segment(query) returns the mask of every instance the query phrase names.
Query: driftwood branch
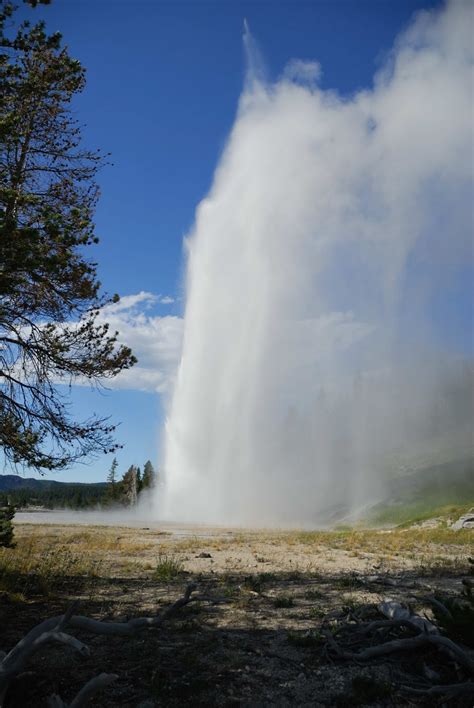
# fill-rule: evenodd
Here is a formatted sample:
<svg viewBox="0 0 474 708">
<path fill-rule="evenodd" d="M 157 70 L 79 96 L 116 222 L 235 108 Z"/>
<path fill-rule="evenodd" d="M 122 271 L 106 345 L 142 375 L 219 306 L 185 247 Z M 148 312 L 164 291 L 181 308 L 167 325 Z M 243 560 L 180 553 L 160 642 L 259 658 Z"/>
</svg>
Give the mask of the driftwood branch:
<svg viewBox="0 0 474 708">
<path fill-rule="evenodd" d="M 8 687 L 11 681 L 22 669 L 31 656 L 46 644 L 56 642 L 70 646 L 84 656 L 88 656 L 90 653 L 88 647 L 74 637 L 59 631 L 46 631 L 37 636 L 37 632 L 30 632 L 21 642 L 21 651 L 17 651 L 18 644 L 11 652 L 5 656 L 0 665 L 0 708 L 3 704 Z"/>
<path fill-rule="evenodd" d="M 401 622 L 402 620 L 408 624 L 403 626 L 410 626 L 419 631 L 420 632 L 425 632 L 439 634 L 438 628 L 431 622 L 427 619 L 418 615 L 413 614 L 399 603 L 392 600 L 386 600 L 378 605 L 378 609 L 384 616 L 390 620 L 394 620 Z"/>
<path fill-rule="evenodd" d="M 452 614 L 450 611 L 443 603 L 433 596 L 427 596 L 419 599 L 422 601 L 435 607 L 440 611 L 442 615 L 451 620 L 453 619 Z"/>
<path fill-rule="evenodd" d="M 161 614 L 154 617 L 141 617 L 132 619 L 127 622 L 107 622 L 100 620 L 96 620 L 80 615 L 71 615 L 67 623 L 70 628 L 95 634 L 113 636 L 130 636 L 143 629 L 160 626 L 165 620 L 170 618 L 179 610 L 186 605 L 193 601 L 202 600 L 197 596 L 192 597 L 192 593 L 196 589 L 196 585 L 190 584 L 186 588 L 182 597 L 177 600 Z M 41 628 L 41 632 L 57 626 L 64 616 L 50 618 L 31 631 L 38 633 Z"/>
<path fill-rule="evenodd" d="M 403 691 L 412 695 L 425 696 L 443 696 L 449 698 L 463 697 L 470 696 L 474 696 L 474 682 L 465 682 L 463 683 L 433 686 L 427 689 L 419 689 L 406 686 L 401 687 Z"/>
<path fill-rule="evenodd" d="M 391 629 L 404 627 L 413 631 L 418 634 L 423 630 L 417 625 L 408 619 L 387 619 L 385 620 L 379 620 L 373 621 L 362 627 L 356 627 L 357 630 L 364 635 L 369 634 L 380 629 Z"/>
<path fill-rule="evenodd" d="M 464 650 L 448 638 L 443 636 L 423 633 L 411 638 L 407 638 L 390 641 L 358 652 L 350 652 L 342 650 L 337 644 L 334 639 L 327 632 L 326 636 L 332 648 L 339 657 L 348 660 L 365 661 L 399 651 L 412 651 L 429 645 L 433 645 L 451 656 L 472 675 L 474 675 L 474 662 Z"/>
<path fill-rule="evenodd" d="M 30 657 L 47 643 L 58 642 L 70 646 L 84 656 L 89 656 L 89 648 L 80 641 L 63 631 L 66 627 L 91 633 L 112 636 L 129 636 L 147 628 L 160 626 L 164 622 L 172 617 L 182 608 L 193 601 L 204 599 L 192 594 L 196 588 L 196 584 L 189 584 L 186 588 L 183 596 L 179 598 L 161 614 L 155 617 L 143 617 L 131 619 L 127 622 L 107 622 L 95 620 L 87 617 L 73 614 L 78 604 L 73 604 L 64 615 L 51 618 L 44 621 L 30 630 L 9 653 L 0 655 L 0 708 L 2 708 L 8 687 L 13 678 L 21 671 Z M 101 674 L 87 683 L 77 695 L 69 708 L 78 708 L 86 703 L 92 694 L 109 684 L 116 679 L 115 675 Z M 56 701 L 55 706 L 65 705 L 59 697 L 55 696 L 51 700 Z"/>
<path fill-rule="evenodd" d="M 127 622 L 105 622 L 78 615 L 71 615 L 68 623 L 69 627 L 91 633 L 112 636 L 130 636 L 144 629 L 159 626 L 178 612 L 182 608 L 193 601 L 203 599 L 198 596 L 192 597 L 192 593 L 196 588 L 196 584 L 191 584 L 186 587 L 183 596 L 176 601 L 160 615 L 153 617 L 141 617 L 132 619 Z"/>
<path fill-rule="evenodd" d="M 61 697 L 55 694 L 48 699 L 48 708 L 84 708 L 92 697 L 98 692 L 107 687 L 119 677 L 115 674 L 110 674 L 102 673 L 88 681 L 77 694 L 70 704 L 66 704 L 61 698 Z"/>
</svg>

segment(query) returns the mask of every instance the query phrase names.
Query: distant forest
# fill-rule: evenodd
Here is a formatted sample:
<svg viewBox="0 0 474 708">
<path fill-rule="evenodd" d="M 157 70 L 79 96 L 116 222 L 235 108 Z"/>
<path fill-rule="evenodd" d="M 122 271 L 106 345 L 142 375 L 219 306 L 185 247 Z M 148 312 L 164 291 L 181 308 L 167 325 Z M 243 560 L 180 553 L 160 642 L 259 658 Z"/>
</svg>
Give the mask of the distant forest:
<svg viewBox="0 0 474 708">
<path fill-rule="evenodd" d="M 142 470 L 133 464 L 121 477 L 117 474 L 118 464 L 114 458 L 105 483 L 69 483 L 49 480 L 27 479 L 14 475 L 0 475 L 0 507 L 10 505 L 18 509 L 38 508 L 47 509 L 88 509 L 96 507 L 133 506 L 137 504 L 141 493 L 155 486 L 157 482 L 157 475 L 150 460 L 146 462 Z"/>
</svg>

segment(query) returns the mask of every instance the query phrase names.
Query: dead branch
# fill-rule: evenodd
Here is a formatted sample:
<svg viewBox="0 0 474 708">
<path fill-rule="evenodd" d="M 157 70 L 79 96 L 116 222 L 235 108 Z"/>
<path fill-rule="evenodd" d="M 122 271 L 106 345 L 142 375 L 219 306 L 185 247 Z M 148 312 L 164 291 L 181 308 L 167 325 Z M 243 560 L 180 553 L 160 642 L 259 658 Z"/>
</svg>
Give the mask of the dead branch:
<svg viewBox="0 0 474 708">
<path fill-rule="evenodd" d="M 18 645 L 4 658 L 0 665 L 0 708 L 3 706 L 4 699 L 9 685 L 11 681 L 22 669 L 25 664 L 33 654 L 37 652 L 43 645 L 53 642 L 58 642 L 70 646 L 84 656 L 88 656 L 90 652 L 87 646 L 75 638 L 63 632 L 55 631 L 42 632 L 39 636 L 29 634 L 21 640 L 22 648 L 21 652 L 16 651 Z"/>
<path fill-rule="evenodd" d="M 399 603 L 392 600 L 386 600 L 378 605 L 378 610 L 386 617 L 391 620 L 395 620 L 399 621 L 404 620 L 408 622 L 411 626 L 419 631 L 438 634 L 439 632 L 438 628 L 426 618 L 413 614 Z"/>
<path fill-rule="evenodd" d="M 64 615 L 51 618 L 44 621 L 30 630 L 9 653 L 0 657 L 0 708 L 2 707 L 6 692 L 11 681 L 23 668 L 28 659 L 45 644 L 56 641 L 70 646 L 84 656 L 89 656 L 89 648 L 74 637 L 63 632 L 66 626 L 91 633 L 112 636 L 128 636 L 133 635 L 143 629 L 158 626 L 173 616 L 183 607 L 195 600 L 204 599 L 197 596 L 192 597 L 192 593 L 196 588 L 196 584 L 189 584 L 186 588 L 184 594 L 160 615 L 153 617 L 143 617 L 131 619 L 127 622 L 105 622 L 78 615 L 72 615 L 77 606 L 77 602 L 73 604 Z M 71 708 L 84 705 L 85 696 L 90 697 L 92 691 L 98 690 L 112 681 L 111 675 L 102 674 L 87 683 L 71 704 Z M 59 697 L 54 697 L 50 700 L 56 700 L 56 706 L 65 705 Z M 82 702 L 76 704 L 77 699 Z"/>
<path fill-rule="evenodd" d="M 453 619 L 452 615 L 450 611 L 443 603 L 433 596 L 428 596 L 420 598 L 421 601 L 431 605 L 437 608 L 447 619 L 451 620 Z"/>
<path fill-rule="evenodd" d="M 474 696 L 474 683 L 469 681 L 463 683 L 433 686 L 428 689 L 419 689 L 403 686 L 400 688 L 405 692 L 413 695 L 426 696 L 444 696 L 450 698 L 454 698 L 464 696 Z"/>
<path fill-rule="evenodd" d="M 357 630 L 364 635 L 369 634 L 380 629 L 386 629 L 399 628 L 403 627 L 419 633 L 423 630 L 409 619 L 387 619 L 385 620 L 379 620 L 373 621 L 364 627 L 356 627 Z"/>
<path fill-rule="evenodd" d="M 392 653 L 402 651 L 412 651 L 429 645 L 433 645 L 451 656 L 472 675 L 474 675 L 474 662 L 467 653 L 447 637 L 424 633 L 422 633 L 415 637 L 395 640 L 380 645 L 374 646 L 358 652 L 348 652 L 343 650 L 338 646 L 333 637 L 329 638 L 328 633 L 326 636 L 332 648 L 339 657 L 349 660 L 361 661 L 365 661 Z"/>
<path fill-rule="evenodd" d="M 197 588 L 196 584 L 189 584 L 186 588 L 183 597 L 175 601 L 161 616 L 161 621 L 168 619 L 176 613 L 180 609 L 186 605 L 194 599 L 195 600 L 201 599 L 196 597 L 194 598 L 191 597 L 193 591 Z"/>
<path fill-rule="evenodd" d="M 48 704 L 49 708 L 84 708 L 95 694 L 108 686 L 119 677 L 115 674 L 110 674 L 102 673 L 88 681 L 77 694 L 73 700 L 69 705 L 64 702 L 61 697 L 55 694 L 48 699 Z"/>
<path fill-rule="evenodd" d="M 106 622 L 89 618 L 84 616 L 74 615 L 70 617 L 68 624 L 75 629 L 97 634 L 112 636 L 131 636 L 143 629 L 159 626 L 178 612 L 182 608 L 193 601 L 202 599 L 196 596 L 192 598 L 192 593 L 196 588 L 196 584 L 189 584 L 186 588 L 183 596 L 176 601 L 160 615 L 153 617 L 143 617 L 131 619 L 127 622 Z"/>
</svg>

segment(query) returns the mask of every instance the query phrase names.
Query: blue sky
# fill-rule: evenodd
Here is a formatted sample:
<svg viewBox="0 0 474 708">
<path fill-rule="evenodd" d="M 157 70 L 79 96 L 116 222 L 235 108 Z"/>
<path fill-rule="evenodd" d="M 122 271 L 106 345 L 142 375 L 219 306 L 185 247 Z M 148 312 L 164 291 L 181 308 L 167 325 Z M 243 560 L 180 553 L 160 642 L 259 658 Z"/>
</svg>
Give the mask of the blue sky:
<svg viewBox="0 0 474 708">
<path fill-rule="evenodd" d="M 101 240 L 92 257 L 99 262 L 99 276 L 106 290 L 128 297 L 143 292 L 174 299 L 166 304 L 143 297 L 141 304 L 149 305 L 144 318 L 179 317 L 182 313 L 183 237 L 192 225 L 195 207 L 207 191 L 234 118 L 244 74 L 242 43 L 243 18 L 247 18 L 252 32 L 259 42 L 270 78 L 277 78 L 290 58 L 315 59 L 323 65 L 322 88 L 349 94 L 371 85 L 374 73 L 415 11 L 440 5 L 436 2 L 404 0 L 332 0 L 325 2 L 279 1 L 235 2 L 231 0 L 182 2 L 106 0 L 54 0 L 50 6 L 20 12 L 31 19 L 44 18 L 50 31 L 60 31 L 73 56 L 77 57 L 87 69 L 87 87 L 76 105 L 78 119 L 85 124 L 84 137 L 88 146 L 112 152 L 113 167 L 105 168 L 100 176 L 102 195 L 96 215 L 97 232 Z M 160 394 L 126 388 L 101 394 L 77 387 L 72 403 L 79 416 L 96 412 L 120 423 L 118 438 L 126 446 L 117 456 L 123 472 L 131 463 L 142 464 L 150 457 L 159 467 L 159 432 L 164 417 Z M 54 477 L 63 480 L 100 481 L 105 479 L 111 459 L 103 457 L 87 466 L 78 466 Z M 447 301 L 456 313 L 466 291 L 462 288 Z M 131 308 L 129 326 L 139 311 Z M 456 341 L 463 323 L 451 334 Z"/>
</svg>

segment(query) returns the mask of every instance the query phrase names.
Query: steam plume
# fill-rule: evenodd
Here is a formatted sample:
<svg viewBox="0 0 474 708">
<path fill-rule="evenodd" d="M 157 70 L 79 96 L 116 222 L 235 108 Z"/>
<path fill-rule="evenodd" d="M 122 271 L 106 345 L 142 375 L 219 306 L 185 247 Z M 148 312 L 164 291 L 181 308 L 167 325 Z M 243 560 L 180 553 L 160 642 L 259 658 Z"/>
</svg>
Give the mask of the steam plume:
<svg viewBox="0 0 474 708">
<path fill-rule="evenodd" d="M 422 12 L 398 40 L 388 61 L 375 78 L 373 87 L 347 99 L 317 87 L 320 65 L 293 60 L 276 83 L 266 82 L 261 58 L 246 24 L 244 38 L 248 61 L 248 74 L 235 123 L 208 197 L 198 206 L 194 228 L 187 240 L 187 290 L 182 358 L 169 410 L 165 434 L 166 495 L 159 512 L 162 517 L 186 521 L 265 524 L 319 524 L 332 510 L 356 508 L 384 493 L 385 478 L 404 460 L 455 436 L 459 444 L 467 444 L 472 416 L 471 371 L 465 352 L 449 351 L 441 309 L 471 255 L 472 83 L 472 4 L 454 1 L 438 12 Z"/>
</svg>

